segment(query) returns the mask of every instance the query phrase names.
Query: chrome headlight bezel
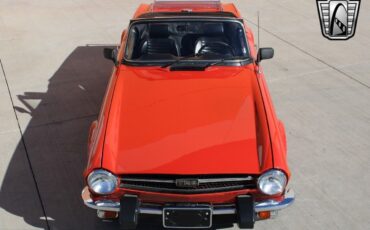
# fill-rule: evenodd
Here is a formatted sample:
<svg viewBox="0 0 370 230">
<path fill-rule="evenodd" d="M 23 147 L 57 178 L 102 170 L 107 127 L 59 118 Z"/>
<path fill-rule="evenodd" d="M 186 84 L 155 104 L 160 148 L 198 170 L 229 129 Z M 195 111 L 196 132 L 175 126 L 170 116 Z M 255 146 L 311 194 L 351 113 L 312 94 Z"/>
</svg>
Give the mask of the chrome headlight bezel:
<svg viewBox="0 0 370 230">
<path fill-rule="evenodd" d="M 116 189 L 118 185 L 118 179 L 115 175 L 108 171 L 103 169 L 98 169 L 93 171 L 88 175 L 87 180 L 88 187 L 95 193 L 101 195 L 108 195 L 113 193 Z"/>
<path fill-rule="evenodd" d="M 258 179 L 257 184 L 258 190 L 263 193 L 263 194 L 272 196 L 274 195 L 278 195 L 283 193 L 286 187 L 287 183 L 287 178 L 286 174 L 282 171 L 277 169 L 273 169 L 263 173 Z"/>
</svg>

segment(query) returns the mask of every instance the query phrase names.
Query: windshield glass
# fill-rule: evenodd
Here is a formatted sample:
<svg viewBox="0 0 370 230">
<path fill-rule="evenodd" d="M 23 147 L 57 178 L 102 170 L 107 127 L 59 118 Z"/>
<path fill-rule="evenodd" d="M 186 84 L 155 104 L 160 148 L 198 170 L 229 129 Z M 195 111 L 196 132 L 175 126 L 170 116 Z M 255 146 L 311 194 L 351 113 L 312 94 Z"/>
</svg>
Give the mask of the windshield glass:
<svg viewBox="0 0 370 230">
<path fill-rule="evenodd" d="M 225 20 L 221 21 L 213 20 L 198 20 L 194 21 L 188 20 L 184 21 L 180 20 L 175 21 L 159 20 L 155 21 L 138 21 L 132 24 L 129 30 L 129 35 L 126 48 L 125 57 L 125 61 L 147 64 L 155 64 L 172 62 L 185 60 L 195 62 L 209 60 L 244 60 L 249 58 L 249 52 L 246 40 L 245 33 L 242 23 L 234 20 Z"/>
</svg>

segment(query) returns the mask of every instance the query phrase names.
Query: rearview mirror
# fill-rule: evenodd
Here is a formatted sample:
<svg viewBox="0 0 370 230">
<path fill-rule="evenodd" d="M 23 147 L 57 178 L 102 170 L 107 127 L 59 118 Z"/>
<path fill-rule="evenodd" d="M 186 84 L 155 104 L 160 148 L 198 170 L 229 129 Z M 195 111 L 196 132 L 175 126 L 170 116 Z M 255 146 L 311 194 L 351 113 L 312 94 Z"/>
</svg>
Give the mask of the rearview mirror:
<svg viewBox="0 0 370 230">
<path fill-rule="evenodd" d="M 259 63 L 263 60 L 269 59 L 273 58 L 274 54 L 274 49 L 272 48 L 260 48 L 258 52 L 257 59 L 257 63 Z"/>
<path fill-rule="evenodd" d="M 118 64 L 117 55 L 118 55 L 118 51 L 115 47 L 114 49 L 112 48 L 104 48 L 104 57 L 109 60 L 112 60 L 116 66 Z"/>
</svg>

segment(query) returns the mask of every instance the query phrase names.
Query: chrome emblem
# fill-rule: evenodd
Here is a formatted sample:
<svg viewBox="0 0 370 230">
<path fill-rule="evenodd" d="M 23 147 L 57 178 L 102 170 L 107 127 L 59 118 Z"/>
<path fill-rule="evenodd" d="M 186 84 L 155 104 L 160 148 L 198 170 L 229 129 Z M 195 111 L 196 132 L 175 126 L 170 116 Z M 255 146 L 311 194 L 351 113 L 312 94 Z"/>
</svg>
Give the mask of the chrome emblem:
<svg viewBox="0 0 370 230">
<path fill-rule="evenodd" d="M 176 187 L 183 188 L 197 188 L 199 185 L 199 180 L 197 179 L 176 179 Z"/>
<path fill-rule="evenodd" d="M 360 0 L 317 0 L 317 4 L 320 20 L 322 32 L 323 36 L 331 40 L 346 40 L 352 38 L 355 34 L 357 22 L 360 6 Z"/>
</svg>

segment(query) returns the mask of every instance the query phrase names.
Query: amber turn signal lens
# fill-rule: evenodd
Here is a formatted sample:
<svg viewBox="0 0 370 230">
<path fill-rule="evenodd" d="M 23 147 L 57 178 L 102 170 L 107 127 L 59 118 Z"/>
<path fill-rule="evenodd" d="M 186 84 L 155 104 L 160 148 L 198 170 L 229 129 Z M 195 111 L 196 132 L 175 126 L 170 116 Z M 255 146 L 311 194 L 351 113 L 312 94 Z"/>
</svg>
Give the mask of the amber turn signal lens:
<svg viewBox="0 0 370 230">
<path fill-rule="evenodd" d="M 268 219 L 272 216 L 271 215 L 270 211 L 262 211 L 264 212 L 259 212 L 258 215 L 260 220 L 263 220 Z"/>
</svg>

